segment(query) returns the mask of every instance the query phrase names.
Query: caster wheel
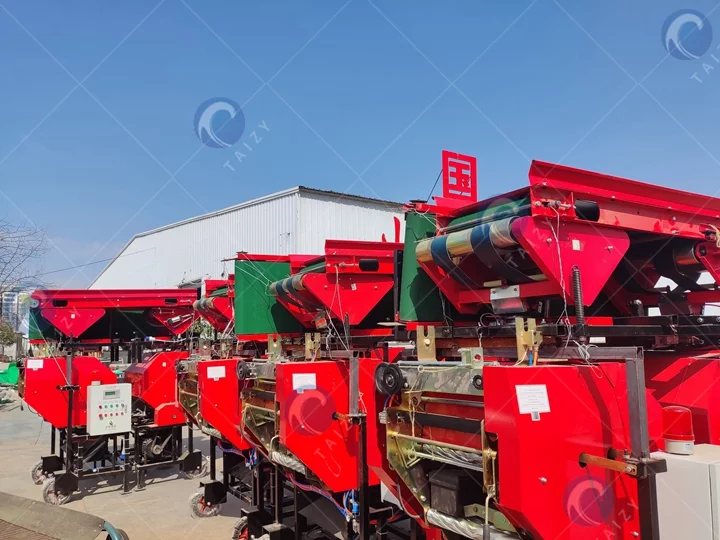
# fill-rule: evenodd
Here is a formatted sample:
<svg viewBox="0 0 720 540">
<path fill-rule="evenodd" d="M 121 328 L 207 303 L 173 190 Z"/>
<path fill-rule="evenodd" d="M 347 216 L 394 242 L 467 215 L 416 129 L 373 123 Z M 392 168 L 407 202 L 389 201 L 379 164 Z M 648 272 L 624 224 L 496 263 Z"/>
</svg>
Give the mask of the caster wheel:
<svg viewBox="0 0 720 540">
<path fill-rule="evenodd" d="M 210 460 L 209 456 L 206 456 L 202 459 L 200 467 L 192 471 L 186 472 L 184 473 L 187 478 L 191 479 L 195 479 L 202 478 L 208 475 L 209 469 L 209 460 Z"/>
<path fill-rule="evenodd" d="M 47 479 L 43 473 L 42 468 L 42 461 L 39 461 L 31 470 L 31 476 L 32 480 L 35 485 L 41 485 Z"/>
<path fill-rule="evenodd" d="M 66 493 L 55 489 L 55 478 L 50 478 L 44 482 L 42 491 L 43 499 L 47 504 L 55 505 L 58 506 L 66 503 L 71 500 L 72 494 L 70 493 Z"/>
<path fill-rule="evenodd" d="M 118 534 L 120 539 L 123 540 L 129 540 L 129 536 L 128 535 L 124 530 L 120 529 L 116 529 L 117 534 Z M 115 536 L 107 535 L 106 540 L 117 540 Z"/>
<path fill-rule="evenodd" d="M 236 523 L 233 531 L 232 540 L 248 540 L 249 536 L 248 525 L 248 518 L 243 515 Z"/>
<path fill-rule="evenodd" d="M 206 504 L 202 493 L 196 493 L 190 497 L 190 504 L 192 513 L 192 517 L 201 518 L 213 517 L 219 514 L 221 505 L 212 505 Z"/>
</svg>

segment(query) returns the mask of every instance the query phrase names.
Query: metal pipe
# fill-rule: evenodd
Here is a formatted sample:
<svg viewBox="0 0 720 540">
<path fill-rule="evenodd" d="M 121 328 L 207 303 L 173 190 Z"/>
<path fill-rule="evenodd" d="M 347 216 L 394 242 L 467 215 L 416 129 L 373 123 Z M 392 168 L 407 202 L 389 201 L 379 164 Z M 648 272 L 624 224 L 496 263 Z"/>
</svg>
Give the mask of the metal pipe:
<svg viewBox="0 0 720 540">
<path fill-rule="evenodd" d="M 359 386 L 360 382 L 359 369 L 359 357 L 357 352 L 354 352 L 349 361 L 350 362 L 349 387 L 349 414 L 351 417 L 359 415 Z"/>
<path fill-rule="evenodd" d="M 486 536 L 483 531 L 484 526 L 482 521 L 464 518 L 458 518 L 442 513 L 432 508 L 427 511 L 426 516 L 428 523 L 440 528 L 453 532 L 465 537 L 473 539 L 482 540 L 507 539 L 508 535 L 498 532 L 488 530 L 489 534 Z"/>
<path fill-rule="evenodd" d="M 459 361 L 416 361 L 402 360 L 395 363 L 399 366 L 406 366 L 411 367 L 422 366 L 451 367 L 455 367 L 463 365 L 463 363 Z"/>
<path fill-rule="evenodd" d="M 437 403 L 442 404 L 454 405 L 475 407 L 480 408 L 484 408 L 484 402 L 466 401 L 457 399 L 441 398 L 421 396 L 420 400 L 423 402 Z"/>
<path fill-rule="evenodd" d="M 389 431 L 388 435 L 392 437 L 427 444 L 440 446 L 464 452 L 476 454 L 482 454 L 482 450 L 472 448 L 428 439 L 402 434 L 403 433 Z"/>
<path fill-rule="evenodd" d="M 412 453 L 412 457 L 417 457 L 451 465 L 458 466 L 463 468 L 472 470 L 480 472 L 484 471 L 482 467 L 465 462 L 460 462 L 453 460 L 444 458 L 436 455 L 418 451 L 414 450 Z"/>
<path fill-rule="evenodd" d="M 439 233 L 448 233 L 464 229 L 470 227 L 505 218 L 516 217 L 520 217 L 531 210 L 531 205 L 528 204 L 509 210 L 498 212 L 458 224 L 439 229 Z"/>
</svg>

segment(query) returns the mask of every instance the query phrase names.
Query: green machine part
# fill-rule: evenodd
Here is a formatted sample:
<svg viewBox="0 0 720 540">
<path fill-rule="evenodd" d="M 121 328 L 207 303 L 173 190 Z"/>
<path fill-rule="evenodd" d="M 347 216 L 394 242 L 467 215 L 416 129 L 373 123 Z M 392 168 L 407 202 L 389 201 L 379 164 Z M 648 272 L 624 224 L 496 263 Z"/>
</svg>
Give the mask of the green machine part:
<svg viewBox="0 0 720 540">
<path fill-rule="evenodd" d="M 302 332 L 302 326 L 269 292 L 270 283 L 290 277 L 290 262 L 253 261 L 244 259 L 237 259 L 235 265 L 235 335 L 266 334 L 297 333 Z"/>
<path fill-rule="evenodd" d="M 434 322 L 443 320 L 443 309 L 440 291 L 432 280 L 420 266 L 415 255 L 416 244 L 421 240 L 435 235 L 435 214 L 421 213 L 413 211 L 408 211 L 405 216 L 406 222 L 400 297 L 400 320 L 407 322 Z"/>
</svg>

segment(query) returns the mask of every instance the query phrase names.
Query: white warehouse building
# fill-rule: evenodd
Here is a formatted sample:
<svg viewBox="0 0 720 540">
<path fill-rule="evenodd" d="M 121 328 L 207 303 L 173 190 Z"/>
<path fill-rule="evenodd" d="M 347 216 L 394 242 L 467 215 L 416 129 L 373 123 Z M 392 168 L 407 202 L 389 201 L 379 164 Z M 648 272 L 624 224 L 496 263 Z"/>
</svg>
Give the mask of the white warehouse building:
<svg viewBox="0 0 720 540">
<path fill-rule="evenodd" d="M 221 210 L 189 219 L 135 235 L 95 279 L 90 285 L 90 289 L 153 288 L 173 288 L 182 284 L 208 278 L 221 278 L 233 272 L 233 264 L 222 259 L 231 259 L 239 252 L 277 255 L 292 254 L 323 254 L 325 239 L 373 240 L 402 241 L 404 234 L 403 204 L 299 186 Z"/>
</svg>

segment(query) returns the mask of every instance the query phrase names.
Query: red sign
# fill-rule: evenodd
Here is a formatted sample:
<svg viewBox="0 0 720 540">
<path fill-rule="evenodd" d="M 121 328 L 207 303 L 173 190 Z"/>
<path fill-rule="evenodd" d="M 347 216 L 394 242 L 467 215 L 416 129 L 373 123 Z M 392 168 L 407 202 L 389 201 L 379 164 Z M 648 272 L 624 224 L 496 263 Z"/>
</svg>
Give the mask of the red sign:
<svg viewBox="0 0 720 540">
<path fill-rule="evenodd" d="M 465 200 L 469 202 L 473 202 L 477 201 L 477 158 L 471 156 L 443 150 L 442 152 L 443 196 L 445 198 Z"/>
</svg>

